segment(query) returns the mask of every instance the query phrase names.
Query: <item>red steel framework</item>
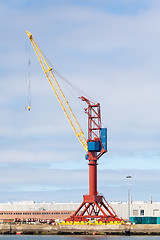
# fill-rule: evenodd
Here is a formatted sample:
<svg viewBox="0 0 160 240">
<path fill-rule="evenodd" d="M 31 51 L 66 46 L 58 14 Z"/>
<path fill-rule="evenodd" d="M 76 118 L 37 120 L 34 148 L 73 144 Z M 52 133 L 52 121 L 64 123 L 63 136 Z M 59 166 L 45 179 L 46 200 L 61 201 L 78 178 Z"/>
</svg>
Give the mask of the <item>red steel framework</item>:
<svg viewBox="0 0 160 240">
<path fill-rule="evenodd" d="M 85 113 L 89 114 L 88 115 L 88 138 L 87 143 L 89 144 L 90 142 L 99 143 L 100 145 L 100 151 L 98 154 L 97 151 L 92 151 L 88 150 L 88 152 L 86 156 L 86 159 L 90 162 L 88 163 L 89 167 L 89 195 L 84 195 L 83 197 L 83 201 L 79 208 L 75 211 L 75 213 L 65 220 L 68 221 L 88 221 L 93 219 L 96 220 L 105 222 L 116 221 L 122 221 L 122 219 L 117 216 L 115 212 L 102 195 L 98 195 L 97 188 L 97 165 L 98 165 L 97 161 L 103 154 L 107 152 L 107 151 L 103 146 L 101 139 L 101 125 L 100 104 L 98 103 L 96 104 L 92 102 L 86 98 L 82 96 L 83 97 L 80 97 L 81 100 L 86 102 L 88 106 L 85 110 Z"/>
</svg>

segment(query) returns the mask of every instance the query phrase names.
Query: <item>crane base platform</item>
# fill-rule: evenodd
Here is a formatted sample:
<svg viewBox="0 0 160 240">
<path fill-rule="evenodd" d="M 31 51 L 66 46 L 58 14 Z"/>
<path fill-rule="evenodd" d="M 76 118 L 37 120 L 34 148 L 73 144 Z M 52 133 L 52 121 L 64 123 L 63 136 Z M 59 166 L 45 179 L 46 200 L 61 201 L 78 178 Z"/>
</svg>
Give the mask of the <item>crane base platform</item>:
<svg viewBox="0 0 160 240">
<path fill-rule="evenodd" d="M 75 213 L 65 220 L 65 221 L 70 222 L 79 222 L 83 221 L 86 222 L 91 221 L 110 222 L 119 222 L 123 221 L 123 219 L 118 217 L 111 206 L 108 203 L 103 196 L 99 195 L 84 195 L 83 198 L 83 202 L 75 212 Z"/>
</svg>

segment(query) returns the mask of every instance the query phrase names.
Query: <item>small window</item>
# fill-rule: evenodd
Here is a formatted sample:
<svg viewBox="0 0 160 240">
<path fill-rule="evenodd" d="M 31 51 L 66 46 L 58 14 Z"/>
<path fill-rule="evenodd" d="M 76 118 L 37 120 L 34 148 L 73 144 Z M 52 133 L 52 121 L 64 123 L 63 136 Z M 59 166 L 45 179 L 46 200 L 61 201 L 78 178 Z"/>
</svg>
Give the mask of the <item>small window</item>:
<svg viewBox="0 0 160 240">
<path fill-rule="evenodd" d="M 159 216 L 159 209 L 154 209 L 153 212 L 154 217 L 155 216 Z"/>
<path fill-rule="evenodd" d="M 140 215 L 143 216 L 144 216 L 144 210 L 140 210 Z"/>
<path fill-rule="evenodd" d="M 138 216 L 138 210 L 133 210 L 133 216 Z"/>
</svg>

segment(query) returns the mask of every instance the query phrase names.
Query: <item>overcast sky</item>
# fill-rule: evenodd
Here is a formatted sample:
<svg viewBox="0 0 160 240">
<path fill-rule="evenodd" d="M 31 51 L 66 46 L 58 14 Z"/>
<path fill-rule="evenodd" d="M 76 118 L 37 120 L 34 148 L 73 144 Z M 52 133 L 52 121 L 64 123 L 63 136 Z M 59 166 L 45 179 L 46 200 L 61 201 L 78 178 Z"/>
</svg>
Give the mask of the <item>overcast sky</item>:
<svg viewBox="0 0 160 240">
<path fill-rule="evenodd" d="M 132 199 L 149 201 L 151 195 L 154 201 L 160 201 L 159 185 L 160 181 L 160 81 L 160 0 L 150 0 L 20 0 L 0 0 L 0 120 L 0 202 L 30 200 L 52 202 L 81 202 L 83 194 L 88 193 L 88 162 L 84 159 L 85 151 L 75 136 L 43 72 L 33 49 L 25 32 L 27 29 L 31 32 L 42 50 L 55 68 L 71 82 L 101 104 L 102 120 L 103 126 L 108 128 L 108 152 L 99 160 L 98 173 L 98 191 L 103 194 L 107 201 L 127 201 L 127 193 L 128 183 L 126 178 L 127 174 L 132 176 L 130 184 Z M 65 94 L 86 135 L 87 135 L 87 118 L 82 105 L 74 88 L 68 90 L 64 87 Z M 31 90 L 31 112 L 24 110 L 27 97 L 28 82 L 25 77 L 25 73 L 30 74 Z M 28 61 L 32 62 L 29 69 Z"/>
</svg>

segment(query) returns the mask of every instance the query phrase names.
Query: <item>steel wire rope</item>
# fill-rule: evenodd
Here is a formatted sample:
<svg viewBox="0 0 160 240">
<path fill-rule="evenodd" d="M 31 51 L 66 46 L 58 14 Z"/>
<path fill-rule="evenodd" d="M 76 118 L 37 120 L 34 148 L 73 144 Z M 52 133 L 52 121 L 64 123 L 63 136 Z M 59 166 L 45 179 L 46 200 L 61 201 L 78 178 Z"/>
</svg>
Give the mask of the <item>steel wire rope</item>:
<svg viewBox="0 0 160 240">
<path fill-rule="evenodd" d="M 78 97 L 76 95 L 76 98 L 74 93 L 73 95 L 73 91 L 71 91 L 73 87 L 71 83 L 69 85 L 69 80 L 67 85 L 66 82 L 67 81 L 62 81 L 63 79 L 61 75 L 59 74 L 61 73 L 57 74 L 58 71 L 54 71 L 55 68 L 53 66 L 51 62 L 46 56 L 39 46 L 36 42 L 34 39 L 34 41 L 39 49 L 39 52 L 40 50 L 42 56 L 45 60 L 45 65 L 44 67 L 47 72 L 51 67 L 53 73 L 55 73 L 56 77 L 60 77 L 59 78 L 58 80 L 62 80 L 60 81 L 61 82 L 57 81 L 59 85 L 60 83 L 63 84 L 65 83 L 66 84 L 62 86 L 64 86 L 68 88 L 68 89 L 76 99 L 77 100 L 76 102 L 81 105 L 82 108 L 82 102 L 80 101 L 78 101 Z M 73 105 L 69 106 L 71 107 L 72 110 Z M 82 130 L 81 130 L 82 132 L 84 131 Z M 84 110 L 84 105 L 83 108 Z M 83 116 L 85 115 L 80 115 Z M 64 101 L 63 99 L 62 101 Z M 67 99 L 66 100 L 67 102 Z"/>
<path fill-rule="evenodd" d="M 72 83 L 67 79 L 59 72 L 58 72 L 49 59 L 42 50 L 39 46 L 36 41 L 34 40 L 36 43 L 36 44 L 40 50 L 42 54 L 48 62 L 50 66 L 51 68 L 52 66 L 52 71 L 62 80 L 63 80 L 66 84 L 67 82 L 66 87 L 68 83 L 68 87 L 69 86 L 77 91 L 78 94 L 78 92 L 80 93 L 86 97 L 93 102 L 97 103 L 95 102 L 97 102 L 93 97 L 89 96 L 86 92 L 82 91 L 82 90 Z M 80 105 L 84 107 L 81 101 L 77 101 L 81 104 Z M 76 98 L 77 100 L 77 96 L 75 96 Z M 74 96 L 73 92 L 72 93 Z"/>
<path fill-rule="evenodd" d="M 56 69 L 52 64 L 50 60 L 48 58 L 40 48 L 37 43 L 36 43 L 42 54 L 47 61 L 48 62 L 46 62 L 48 66 L 46 67 L 49 68 L 51 67 L 54 74 L 59 77 L 60 80 L 62 80 L 61 83 L 65 83 L 65 86 L 67 86 L 69 90 L 76 99 L 77 100 L 78 100 L 77 96 L 75 96 L 75 93 L 71 90 L 73 89 L 77 90 L 75 91 L 78 92 L 83 93 L 81 94 L 85 96 L 90 100 L 92 99 L 93 102 L 97 102 L 95 100 L 79 88 L 72 83 L 67 79 L 59 72 Z M 84 110 L 84 106 L 82 102 L 83 101 L 77 101 L 79 105 L 81 105 L 81 107 L 83 107 Z"/>
<path fill-rule="evenodd" d="M 27 58 L 26 56 L 28 63 L 27 61 L 27 66 L 25 70 L 25 83 L 26 87 L 25 85 L 26 90 L 25 93 L 25 109 L 27 109 L 27 105 L 30 106 L 31 106 L 31 43 L 29 43 L 29 47 L 27 42 L 26 41 L 25 47 L 25 51 Z"/>
<path fill-rule="evenodd" d="M 61 88 L 63 84 L 63 89 L 65 92 L 65 96 L 66 94 L 65 88 L 67 88 L 67 89 L 70 94 L 68 99 L 68 95 L 67 97 L 68 101 L 69 99 L 73 98 L 70 96 L 73 96 L 75 104 L 74 105 L 72 104 L 71 106 L 74 110 L 79 105 L 81 110 L 85 111 L 84 110 L 84 104 L 83 102 L 79 100 L 79 97 L 83 95 L 90 99 L 92 98 L 85 95 L 88 95 L 79 88 L 66 79 L 61 73 L 57 71 L 57 70 L 46 56 L 44 55 L 47 60 L 52 68 L 53 73 L 59 78 L 57 79 L 62 81 L 58 81 L 61 86 Z M 81 126 L 83 126 L 83 121 L 87 119 L 86 118 L 84 114 L 82 114 L 78 117 L 78 121 L 79 121 Z M 74 114 L 77 116 L 78 114 L 79 113 Z M 86 128 L 83 128 L 83 132 L 84 130 Z M 84 134 L 87 135 L 87 133 Z"/>
<path fill-rule="evenodd" d="M 25 87 L 24 91 L 25 95 L 25 111 L 27 107 L 27 95 L 26 91 L 27 85 L 27 70 L 25 66 Z M 27 40 L 25 43 L 25 57 L 27 54 Z"/>
<path fill-rule="evenodd" d="M 77 93 L 80 93 L 86 97 L 90 100 L 94 102 L 96 102 L 96 100 L 94 99 L 81 89 L 77 87 L 77 86 L 72 83 L 67 79 L 56 69 L 48 58 L 41 49 L 42 54 L 45 56 L 45 57 L 50 65 L 51 68 L 52 66 L 52 71 L 62 80 L 66 83 L 73 89 L 75 89 Z M 76 97 L 77 99 L 77 96 Z"/>
<path fill-rule="evenodd" d="M 78 98 L 72 89 L 75 89 L 77 93 L 82 93 L 82 95 L 86 97 L 93 102 L 97 102 L 96 101 L 83 91 L 79 88 L 73 84 L 67 79 L 59 72 L 56 69 L 52 64 L 50 60 L 46 57 L 44 53 L 43 54 L 49 63 L 50 65 L 51 68 L 52 66 L 52 70 L 56 75 L 57 76 L 62 80 L 61 83 L 64 83 L 67 88 L 68 86 L 68 89 L 75 98 L 77 103 L 78 103 L 80 107 L 84 110 L 84 103 L 83 105 L 82 101 L 78 101 Z M 85 119 L 85 116 L 84 115 L 81 115 L 81 117 L 83 116 L 83 119 Z M 86 132 L 85 136 L 87 134 Z"/>
<path fill-rule="evenodd" d="M 81 95 L 86 96 L 86 93 L 85 93 L 80 89 L 74 85 L 69 81 L 60 73 L 55 69 L 56 68 L 50 63 L 54 73 L 61 81 L 60 82 L 62 86 L 63 84 L 64 91 L 66 87 L 71 96 L 69 96 L 70 100 L 72 97 L 71 97 L 72 95 L 75 101 L 75 104 L 71 106 L 74 109 L 79 106 L 81 110 L 84 110 L 84 104 L 79 98 Z M 82 115 L 81 113 L 81 117 L 84 121 L 86 118 L 84 114 Z M 81 121 L 80 117 L 78 117 L 78 121 L 79 121 L 81 126 L 83 125 Z M 78 114 L 79 113 L 75 114 L 78 115 Z M 67 98 L 68 100 L 68 97 Z"/>
</svg>

